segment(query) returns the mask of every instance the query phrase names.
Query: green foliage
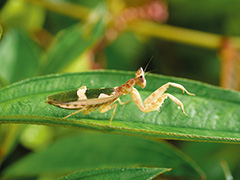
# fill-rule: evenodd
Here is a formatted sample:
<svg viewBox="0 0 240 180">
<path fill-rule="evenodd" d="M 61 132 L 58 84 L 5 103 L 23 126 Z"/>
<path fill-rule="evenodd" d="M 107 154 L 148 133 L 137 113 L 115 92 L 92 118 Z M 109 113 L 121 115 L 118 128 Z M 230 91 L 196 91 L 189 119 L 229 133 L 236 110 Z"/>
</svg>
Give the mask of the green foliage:
<svg viewBox="0 0 240 180">
<path fill-rule="evenodd" d="M 240 159 L 237 155 L 239 151 L 240 133 L 239 127 L 240 121 L 240 92 L 227 90 L 196 81 L 172 77 L 173 76 L 182 76 L 218 84 L 220 64 L 214 50 L 220 48 L 223 36 L 209 32 L 221 33 L 229 35 L 239 35 L 239 1 L 201 1 L 197 2 L 188 0 L 174 1 L 167 1 L 169 17 L 168 24 L 158 24 L 139 16 L 137 21 L 131 20 L 134 16 L 124 14 L 120 12 L 142 12 L 148 8 L 148 2 L 133 1 L 130 3 L 126 1 L 61 1 L 27 0 L 23 1 L 9 0 L 1 4 L 0 15 L 1 23 L 0 34 L 0 179 L 7 179 L 77 179 L 81 178 L 96 179 L 159 179 L 221 179 L 234 178 L 239 179 Z M 119 86 L 134 76 L 135 70 L 144 65 L 153 55 L 153 59 L 148 69 L 158 69 L 157 73 L 166 74 L 171 76 L 152 74 L 146 75 L 147 85 L 145 89 L 138 88 L 143 100 L 162 85 L 168 82 L 179 83 L 196 96 L 183 95 L 181 90 L 171 87 L 167 91 L 183 102 L 188 118 L 183 114 L 171 100 L 166 100 L 160 112 L 142 113 L 132 101 L 130 96 L 121 96 L 123 102 L 130 100 L 130 104 L 118 105 L 111 127 L 109 122 L 113 110 L 102 114 L 97 111 L 87 115 L 77 114 L 66 119 L 62 118 L 75 111 L 59 108 L 45 103 L 47 95 L 77 89 L 84 85 L 90 88 L 110 88 Z M 104 67 L 127 71 L 105 70 L 71 73 L 63 73 Z M 234 46 L 238 50 L 240 45 L 237 37 L 233 38 Z M 28 147 L 31 152 L 27 154 L 22 154 Z M 138 7 L 134 10 L 129 4 L 134 4 Z M 144 11 L 140 16 L 147 15 L 148 11 Z M 162 141 L 162 139 L 185 141 Z M 182 42 L 188 45 L 181 45 L 174 42 Z M 199 31 L 194 31 L 180 27 L 195 29 Z M 26 124 L 35 124 L 34 128 Z M 175 24 L 181 27 L 170 26 Z M 87 134 L 85 130 L 91 130 Z"/>
<path fill-rule="evenodd" d="M 8 83 L 12 83 L 22 79 L 36 75 L 39 64 L 41 54 L 41 50 L 38 45 L 29 38 L 26 33 L 20 30 L 16 29 L 12 29 L 8 31 L 8 32 L 1 41 L 0 46 L 1 61 L 0 62 L 0 76 L 2 76 Z"/>
<path fill-rule="evenodd" d="M 55 43 L 52 47 L 48 52 L 46 56 L 47 58 L 46 63 L 44 63 L 41 72 L 41 74 L 47 74 L 61 71 L 68 66 L 81 55 L 85 51 L 89 48 L 93 46 L 99 38 L 103 36 L 104 30 L 104 28 L 102 20 L 99 20 L 97 24 L 92 27 L 92 25 L 85 25 L 85 27 L 82 25 L 73 25 L 75 26 L 69 28 L 58 36 Z M 77 47 L 73 49 L 72 47 Z"/>
<path fill-rule="evenodd" d="M 186 156 L 177 149 L 164 142 L 158 142 L 146 139 L 135 137 L 131 137 L 116 135 L 93 133 L 95 134 L 85 134 L 77 135 L 75 134 L 66 138 L 59 140 L 47 149 L 44 151 L 37 153 L 32 153 L 5 171 L 4 177 L 7 178 L 22 177 L 33 176 L 39 174 L 49 174 L 58 176 L 81 169 L 107 168 L 114 167 L 114 168 L 121 167 L 137 166 L 150 167 L 171 167 L 174 169 L 167 174 L 170 176 L 179 176 L 194 177 L 199 179 L 205 175 L 198 166 Z M 133 172 L 138 172 L 136 168 Z M 46 164 L 43 167 L 42 164 Z M 90 156 L 86 154 L 91 154 Z"/>
<path fill-rule="evenodd" d="M 49 125 L 58 125 L 66 127 L 76 127 L 93 129 L 97 129 L 101 131 L 109 131 L 113 132 L 140 135 L 170 139 L 193 140 L 224 142 L 232 142 L 239 143 L 239 130 L 237 125 L 239 122 L 239 111 L 240 93 L 232 91 L 223 90 L 219 88 L 205 84 L 188 80 L 162 76 L 158 75 L 147 75 L 147 80 L 148 86 L 144 89 L 138 89 L 144 99 L 152 92 L 162 85 L 167 82 L 176 82 L 185 86 L 187 89 L 196 94 L 196 96 L 182 95 L 182 91 L 170 87 L 169 92 L 174 95 L 184 103 L 185 109 L 189 116 L 187 117 L 181 112 L 173 102 L 167 99 L 160 112 L 151 112 L 146 114 L 140 111 L 133 102 L 123 106 L 119 105 L 111 127 L 109 127 L 109 122 L 112 112 L 101 114 L 97 111 L 85 116 L 80 113 L 67 119 L 62 118 L 74 111 L 55 107 L 45 103 L 47 96 L 57 92 L 76 89 L 78 87 L 85 85 L 89 88 L 108 87 L 113 87 L 121 85 L 134 76 L 134 73 L 117 71 L 93 71 L 93 72 L 47 76 L 28 80 L 17 83 L 0 90 L 1 95 L 0 106 L 3 111 L 0 117 L 1 123 L 27 123 Z M 122 97 L 123 101 L 131 100 L 129 96 Z M 9 94 L 15 94 L 10 97 Z"/>
</svg>

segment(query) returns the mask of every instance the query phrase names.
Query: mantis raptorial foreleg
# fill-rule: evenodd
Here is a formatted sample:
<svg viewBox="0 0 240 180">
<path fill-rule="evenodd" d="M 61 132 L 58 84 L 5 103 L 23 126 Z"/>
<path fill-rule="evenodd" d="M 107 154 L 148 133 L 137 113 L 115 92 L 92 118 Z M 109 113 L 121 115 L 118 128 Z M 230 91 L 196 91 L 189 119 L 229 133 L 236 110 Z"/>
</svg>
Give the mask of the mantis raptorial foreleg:
<svg viewBox="0 0 240 180">
<path fill-rule="evenodd" d="M 180 106 L 184 114 L 187 116 L 187 115 L 184 110 L 184 106 L 183 106 L 182 102 L 172 95 L 168 93 L 164 93 L 170 85 L 174 87 L 176 87 L 182 90 L 184 94 L 184 92 L 185 92 L 190 95 L 195 95 L 190 93 L 181 85 L 176 83 L 167 83 L 162 86 L 154 92 L 147 98 L 146 98 L 143 103 L 142 100 L 138 91 L 134 88 L 133 89 L 131 93 L 131 96 L 133 100 L 137 106 L 141 111 L 146 113 L 152 111 L 159 111 L 159 109 L 162 105 L 165 102 L 163 101 L 169 97 L 172 101 L 173 101 L 179 106 Z"/>
<path fill-rule="evenodd" d="M 164 93 L 169 87 L 170 85 L 177 88 L 181 89 L 183 92 L 183 93 L 185 92 L 190 95 L 195 95 L 193 94 L 188 92 L 182 85 L 175 83 L 167 82 L 169 83 L 167 83 L 163 85 L 152 93 L 151 95 L 144 100 L 144 103 L 145 105 L 148 104 L 161 97 Z"/>
</svg>

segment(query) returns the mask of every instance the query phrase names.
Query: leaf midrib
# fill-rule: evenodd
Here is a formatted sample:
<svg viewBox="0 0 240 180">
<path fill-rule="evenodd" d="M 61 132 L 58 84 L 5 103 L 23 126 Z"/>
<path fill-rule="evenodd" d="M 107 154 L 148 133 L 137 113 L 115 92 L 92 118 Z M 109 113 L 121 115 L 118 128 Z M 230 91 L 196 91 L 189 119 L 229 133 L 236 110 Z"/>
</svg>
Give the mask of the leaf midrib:
<svg viewBox="0 0 240 180">
<path fill-rule="evenodd" d="M 94 122 L 88 122 L 91 121 L 109 121 L 109 119 L 99 118 L 93 119 L 95 118 L 87 119 L 83 118 L 79 119 L 75 118 L 68 119 L 66 120 L 62 118 L 49 116 L 33 115 L 7 115 L 3 116 L 0 116 L 0 119 L 8 119 L 8 117 L 12 118 L 13 116 L 16 120 L 23 119 L 30 119 L 28 120 L 35 119 L 42 119 L 49 120 L 50 118 L 51 123 L 54 124 L 53 121 L 59 121 L 65 123 L 73 124 L 77 123 L 82 123 L 87 125 L 100 127 L 102 128 L 106 128 L 107 132 L 109 128 L 123 130 L 140 131 L 144 131 L 148 133 L 155 134 L 166 134 L 166 135 L 170 132 L 165 132 L 154 129 L 154 130 L 143 129 L 128 127 L 121 127 L 115 126 L 109 127 L 109 125 L 102 124 Z M 187 129 L 202 131 L 207 131 L 211 130 L 213 132 L 220 132 L 235 133 L 240 134 L 240 132 L 238 131 L 230 131 L 210 129 L 197 128 L 193 127 L 174 126 L 166 125 L 150 124 L 152 123 L 141 122 L 141 124 L 144 124 L 164 127 L 169 128 L 179 128 L 184 130 Z M 45 125 L 50 123 L 39 122 L 35 122 L 27 121 L 29 122 L 24 122 L 22 123 L 34 124 L 38 124 Z M 120 122 L 123 122 L 136 124 L 140 123 L 136 121 L 125 121 L 117 119 L 114 120 Z M 177 133 L 171 135 L 176 136 L 181 136 L 185 138 L 186 134 L 177 132 Z M 193 137 L 198 138 L 197 136 L 189 134 L 189 135 Z M 63 125 L 57 123 L 54 125 L 58 125 L 62 126 Z M 210 138 L 213 136 L 203 136 L 206 137 Z M 78 126 L 77 126 L 76 128 L 82 128 Z M 6 120 L 4 121 L 8 122 L 10 121 Z M 21 123 L 23 122 L 18 122 Z"/>
<path fill-rule="evenodd" d="M 192 134 L 187 135 L 183 133 L 176 133 L 160 131 L 156 130 L 138 129 L 126 127 L 110 127 L 107 125 L 95 123 L 88 122 L 89 119 L 81 119 L 83 120 L 78 122 L 79 123 L 92 126 L 94 127 L 103 128 L 105 128 L 100 130 L 104 132 L 109 132 L 109 128 L 113 128 L 113 130 L 122 131 L 131 131 L 127 133 L 126 134 L 132 135 L 130 132 L 141 133 L 141 134 L 144 133 L 155 135 L 163 135 L 173 137 L 171 138 L 170 139 L 174 139 L 183 138 L 186 140 L 185 138 L 188 137 L 190 139 L 195 139 L 196 141 L 205 142 L 206 140 L 210 142 L 223 142 L 230 143 L 228 142 L 240 144 L 240 138 L 228 138 L 215 136 L 195 135 L 190 135 Z M 62 124 L 50 122 L 56 126 L 61 126 L 68 127 L 68 124 L 67 126 Z M 84 129 L 87 127 L 75 126 L 71 126 L 78 129 Z M 45 125 L 46 125 L 46 123 L 38 122 L 34 124 Z M 53 121 L 58 120 L 63 120 L 60 118 L 52 118 Z M 76 123 L 76 121 L 73 120 L 71 123 Z M 163 139 L 169 139 L 169 138 L 165 137 L 167 138 L 160 137 Z M 111 131 L 114 133 L 118 133 L 120 132 Z M 31 122 L 27 122 L 27 124 L 32 124 Z M 224 132 L 222 131 L 215 131 L 218 132 Z M 201 132 L 201 128 L 196 130 L 200 130 Z M 26 122 L 22 122 L 25 124 L 26 124 Z M 32 118 L 29 115 L 30 119 Z M 230 133 L 234 133 L 232 132 L 227 132 Z M 171 126 L 167 126 L 165 127 L 169 127 Z M 144 136 L 146 135 L 142 135 L 140 136 Z M 46 119 L 45 117 L 42 118 Z M 186 129 L 186 126 L 185 128 L 182 129 Z M 42 116 L 37 116 L 40 117 Z M 136 122 L 131 122 L 134 123 Z M 96 129 L 91 129 L 94 130 Z"/>
</svg>

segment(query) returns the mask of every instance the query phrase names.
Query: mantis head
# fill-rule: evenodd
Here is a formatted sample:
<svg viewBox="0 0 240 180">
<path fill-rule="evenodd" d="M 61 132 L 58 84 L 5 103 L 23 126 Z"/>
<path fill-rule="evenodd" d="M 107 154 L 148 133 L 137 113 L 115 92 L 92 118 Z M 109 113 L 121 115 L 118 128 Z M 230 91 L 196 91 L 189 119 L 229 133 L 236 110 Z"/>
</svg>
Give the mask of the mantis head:
<svg viewBox="0 0 240 180">
<path fill-rule="evenodd" d="M 142 68 L 141 66 L 135 74 L 135 78 L 136 84 L 142 88 L 145 88 L 146 84 L 145 74 L 143 69 Z"/>
</svg>

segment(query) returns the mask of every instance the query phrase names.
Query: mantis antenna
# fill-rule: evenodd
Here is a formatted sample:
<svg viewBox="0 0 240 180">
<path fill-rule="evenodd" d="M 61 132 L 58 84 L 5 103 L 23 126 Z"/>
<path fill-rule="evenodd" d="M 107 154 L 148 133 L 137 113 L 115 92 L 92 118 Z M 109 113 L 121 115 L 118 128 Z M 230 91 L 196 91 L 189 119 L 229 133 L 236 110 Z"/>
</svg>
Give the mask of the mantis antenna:
<svg viewBox="0 0 240 180">
<path fill-rule="evenodd" d="M 146 72 L 147 69 L 149 65 L 153 58 L 153 56 L 152 56 L 146 65 L 144 69 L 144 71 L 145 75 L 146 75 L 151 72 L 156 71 L 157 71 L 157 69 L 148 71 Z"/>
<path fill-rule="evenodd" d="M 145 73 L 149 65 L 153 58 L 153 56 L 152 56 L 146 65 L 144 69 L 144 71 Z"/>
</svg>

